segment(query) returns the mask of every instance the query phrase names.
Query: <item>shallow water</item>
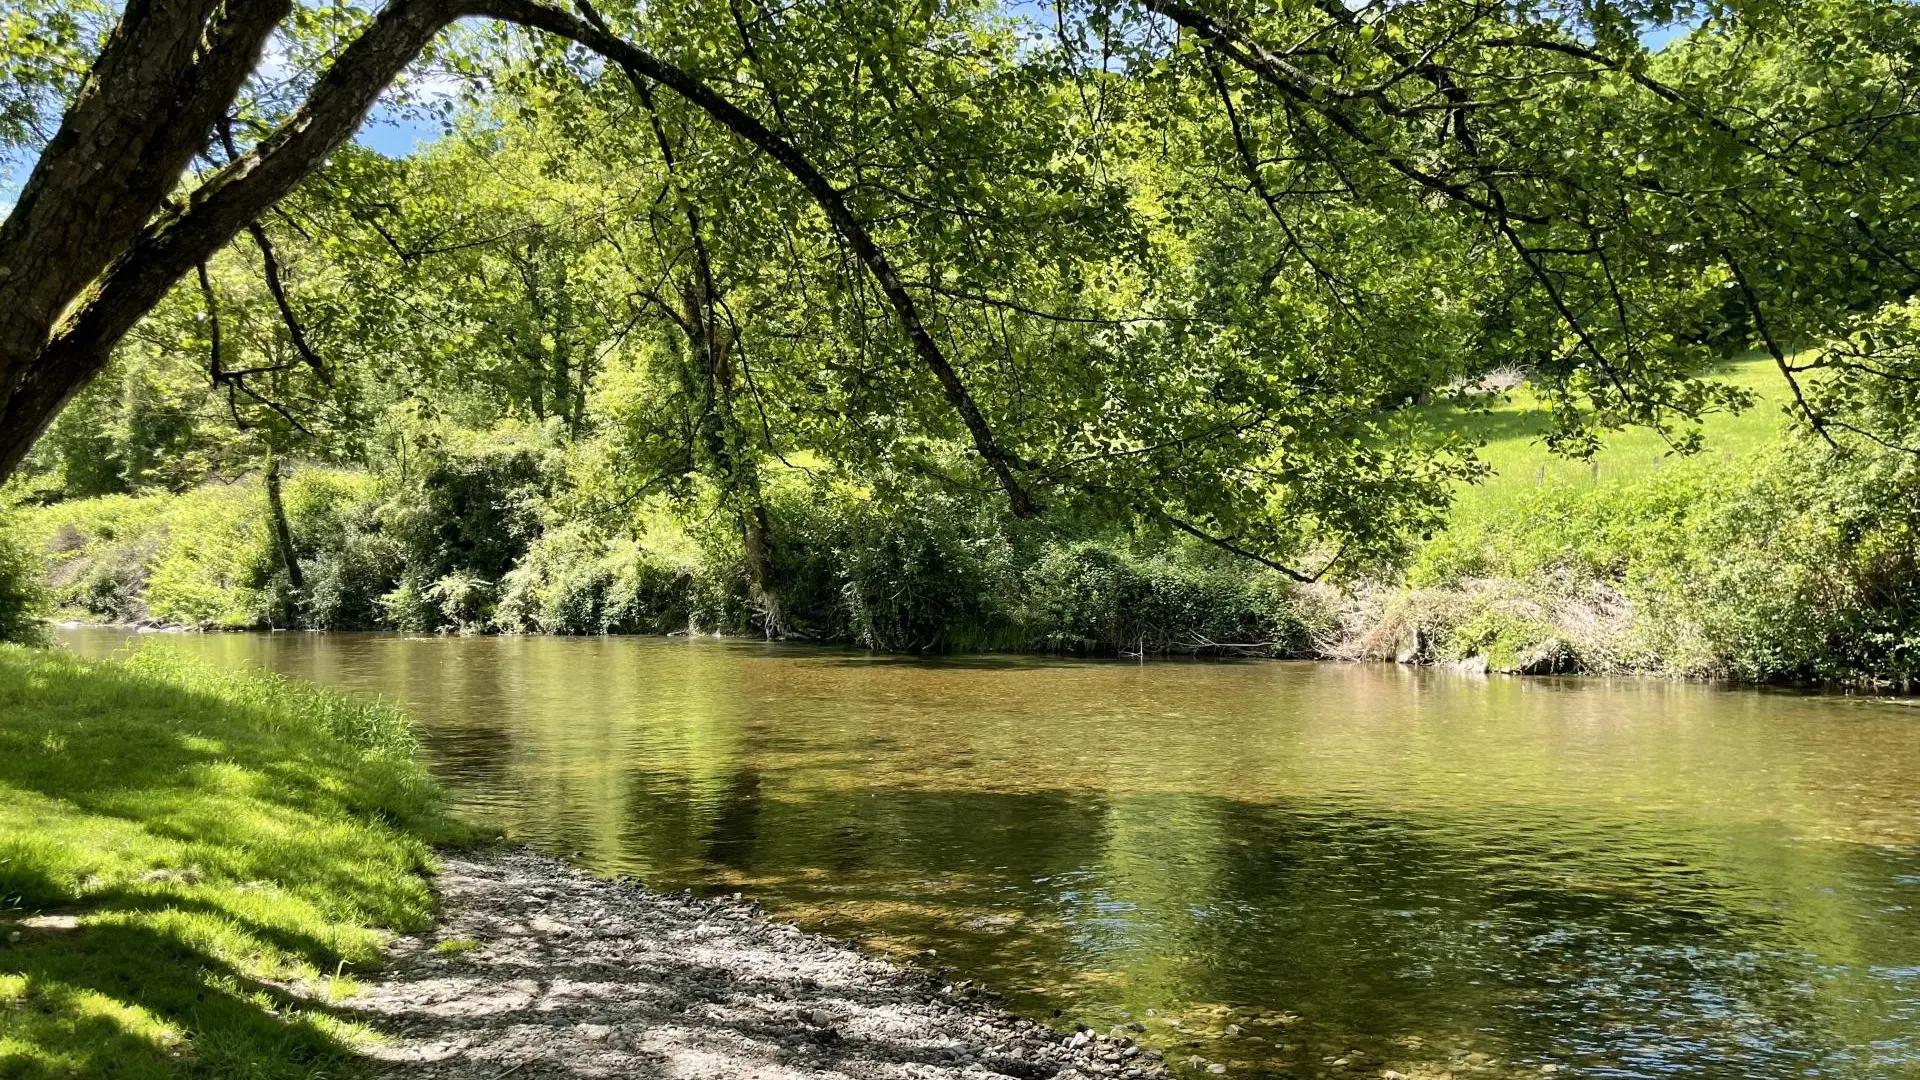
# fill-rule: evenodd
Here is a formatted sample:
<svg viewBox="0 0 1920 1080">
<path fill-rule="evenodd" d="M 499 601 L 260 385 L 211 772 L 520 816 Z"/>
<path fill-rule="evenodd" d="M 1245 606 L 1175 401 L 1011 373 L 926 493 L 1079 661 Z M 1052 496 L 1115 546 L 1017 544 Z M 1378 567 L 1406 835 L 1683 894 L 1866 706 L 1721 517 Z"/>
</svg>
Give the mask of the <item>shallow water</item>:
<svg viewBox="0 0 1920 1080">
<path fill-rule="evenodd" d="M 662 886 L 742 891 L 805 923 L 940 967 L 998 988 L 1031 1014 L 1100 1027 L 1139 1020 L 1173 1061 L 1197 1054 L 1240 1075 L 1540 1076 L 1920 1077 L 1920 710 L 1881 701 L 1704 688 L 1652 681 L 1485 679 L 1382 665 L 1080 662 L 1000 658 L 923 662 L 828 650 L 714 641 L 283 634 L 145 636 L 224 663 L 258 665 L 401 702 L 421 718 L 431 763 L 468 812 L 540 847 Z M 68 646 L 98 656 L 119 648 L 127 635 L 92 629 L 61 634 Z"/>
</svg>

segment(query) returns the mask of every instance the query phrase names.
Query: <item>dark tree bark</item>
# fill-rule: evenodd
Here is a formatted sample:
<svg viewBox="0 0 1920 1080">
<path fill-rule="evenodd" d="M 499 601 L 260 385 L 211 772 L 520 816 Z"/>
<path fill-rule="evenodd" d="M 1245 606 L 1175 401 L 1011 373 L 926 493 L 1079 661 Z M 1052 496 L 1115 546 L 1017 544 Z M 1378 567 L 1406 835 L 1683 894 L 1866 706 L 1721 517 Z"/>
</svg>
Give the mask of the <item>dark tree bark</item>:
<svg viewBox="0 0 1920 1080">
<path fill-rule="evenodd" d="M 12 396 L 72 301 L 135 243 L 258 61 L 265 39 L 291 6 L 286 0 L 175 0 L 130 2 L 55 134 L 43 152 L 0 231 L 0 389 Z"/>
<path fill-rule="evenodd" d="M 282 492 L 282 477 L 281 464 L 269 448 L 265 468 L 265 484 L 275 544 L 292 589 L 297 593 L 304 591 L 304 576 L 298 560 L 289 521 L 286 514 Z"/>
<path fill-rule="evenodd" d="M 115 345 L 185 273 L 207 259 L 286 194 L 354 132 L 379 94 L 444 26 L 470 9 L 462 0 L 400 0 L 382 11 L 318 81 L 307 101 L 283 126 L 194 191 L 183 206 L 164 205 L 191 158 L 205 147 L 257 60 L 266 37 L 290 8 L 284 0 L 162 2 L 131 3 L 0 232 L 0 455 L 0 480 L 11 474 L 60 407 L 102 368 Z"/>
</svg>

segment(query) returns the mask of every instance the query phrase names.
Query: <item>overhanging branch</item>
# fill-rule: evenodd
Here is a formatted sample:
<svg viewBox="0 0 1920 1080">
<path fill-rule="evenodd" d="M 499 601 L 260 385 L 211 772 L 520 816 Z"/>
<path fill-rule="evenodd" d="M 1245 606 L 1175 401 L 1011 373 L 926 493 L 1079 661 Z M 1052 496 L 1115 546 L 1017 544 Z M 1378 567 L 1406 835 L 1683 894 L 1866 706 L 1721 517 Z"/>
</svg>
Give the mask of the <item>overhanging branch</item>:
<svg viewBox="0 0 1920 1080">
<path fill-rule="evenodd" d="M 933 372 L 948 400 L 966 426 L 975 448 L 1006 494 L 1016 515 L 1027 516 L 1038 512 L 1038 504 L 1014 474 L 1018 459 L 1001 447 L 964 382 L 926 328 L 915 303 L 888 257 L 847 204 L 844 194 L 827 179 L 796 146 L 689 73 L 613 35 L 583 1 L 586 19 L 527 0 L 476 0 L 477 13 L 548 32 L 580 44 L 618 65 L 632 79 L 654 81 L 674 91 L 780 164 L 805 189 L 880 286 L 919 359 Z"/>
</svg>

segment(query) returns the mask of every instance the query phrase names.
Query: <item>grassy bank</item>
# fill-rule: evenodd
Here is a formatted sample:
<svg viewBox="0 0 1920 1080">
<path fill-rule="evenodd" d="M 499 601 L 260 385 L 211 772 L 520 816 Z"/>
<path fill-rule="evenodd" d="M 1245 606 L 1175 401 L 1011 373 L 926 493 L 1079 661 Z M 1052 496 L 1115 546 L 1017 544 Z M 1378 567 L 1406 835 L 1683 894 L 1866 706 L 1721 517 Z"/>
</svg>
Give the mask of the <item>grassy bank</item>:
<svg viewBox="0 0 1920 1080">
<path fill-rule="evenodd" d="M 414 740 L 403 716 L 386 707 L 354 703 L 289 681 L 205 670 L 153 649 L 120 663 L 86 662 L 59 652 L 0 645 L 0 1077 L 315 1077 L 351 1073 L 356 1032 L 330 1006 L 358 969 L 376 962 L 383 929 L 419 928 L 431 919 L 430 843 L 457 837 L 457 826 L 442 814 L 436 788 L 413 758 Z"/>
<path fill-rule="evenodd" d="M 1415 659 L 1495 670 L 1653 673 L 1762 682 L 1911 685 L 1920 674 L 1920 488 L 1910 455 L 1859 448 L 1843 453 L 1788 430 L 1775 396 L 1783 390 L 1766 360 L 1731 365 L 1721 377 L 1752 390 L 1759 401 L 1744 413 L 1710 416 L 1702 426 L 1704 449 L 1697 455 L 1676 455 L 1651 432 L 1618 434 L 1590 463 L 1554 459 L 1538 439 L 1546 421 L 1522 387 L 1504 407 L 1459 422 L 1487 438 L 1484 456 L 1497 470 L 1485 483 L 1462 492 L 1448 529 L 1419 548 L 1400 580 L 1363 584 L 1346 597 L 1338 656 Z"/>
<path fill-rule="evenodd" d="M 1484 441 L 1478 454 L 1491 470 L 1483 482 L 1460 488 L 1450 516 L 1454 529 L 1505 516 L 1531 492 L 1546 487 L 1577 490 L 1618 488 L 1645 481 L 1690 459 L 1677 454 L 1659 434 L 1642 428 L 1611 432 L 1602 449 L 1587 461 L 1553 455 L 1543 441 L 1550 424 L 1546 408 L 1524 383 L 1509 390 L 1493 409 L 1469 413 L 1451 411 L 1435 418 L 1445 427 Z M 1714 373 L 1715 378 L 1750 392 L 1755 404 L 1740 413 L 1710 413 L 1699 423 L 1703 459 L 1709 469 L 1733 475 L 1748 467 L 1742 463 L 1758 452 L 1778 447 L 1786 436 L 1786 418 L 1780 408 L 1785 387 L 1771 358 L 1754 357 L 1727 364 Z"/>
</svg>

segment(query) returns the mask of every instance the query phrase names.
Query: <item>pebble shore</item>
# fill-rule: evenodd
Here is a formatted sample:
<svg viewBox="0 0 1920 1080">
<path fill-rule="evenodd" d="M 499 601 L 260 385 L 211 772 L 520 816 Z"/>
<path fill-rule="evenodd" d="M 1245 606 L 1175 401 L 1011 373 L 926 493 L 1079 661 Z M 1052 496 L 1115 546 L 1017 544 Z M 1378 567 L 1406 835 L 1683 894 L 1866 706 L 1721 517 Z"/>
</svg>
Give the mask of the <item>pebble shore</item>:
<svg viewBox="0 0 1920 1080">
<path fill-rule="evenodd" d="M 386 967 L 343 1005 L 386 1038 L 370 1050 L 392 1077 L 467 1080 L 555 1077 L 624 1077 L 687 1080 L 966 1080 L 1073 1078 L 1160 1080 L 1168 1075 L 1156 1052 L 1135 1045 L 1125 1032 L 1057 1031 L 1008 1013 L 991 994 L 964 984 L 954 985 L 768 917 L 751 903 L 654 892 L 634 882 L 593 877 L 562 861 L 523 851 L 447 857 L 438 880 L 443 921 L 432 933 L 396 938 Z"/>
</svg>

